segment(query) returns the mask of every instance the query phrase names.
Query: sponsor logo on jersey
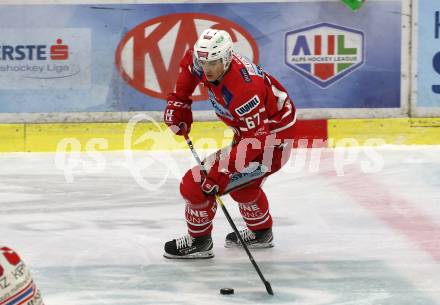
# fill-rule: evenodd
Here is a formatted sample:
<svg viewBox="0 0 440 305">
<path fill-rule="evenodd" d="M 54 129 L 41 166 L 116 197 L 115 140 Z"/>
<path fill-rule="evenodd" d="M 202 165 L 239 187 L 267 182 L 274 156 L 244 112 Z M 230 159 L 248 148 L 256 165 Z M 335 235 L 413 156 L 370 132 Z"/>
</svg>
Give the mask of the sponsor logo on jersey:
<svg viewBox="0 0 440 305">
<path fill-rule="evenodd" d="M 209 99 L 212 104 L 215 111 L 217 115 L 224 117 L 230 120 L 233 120 L 233 117 L 229 110 L 222 106 L 217 100 L 214 94 L 211 90 L 208 90 L 208 93 Z"/>
<path fill-rule="evenodd" d="M 233 96 L 231 92 L 228 90 L 226 86 L 223 86 L 221 90 L 223 98 L 225 102 L 225 106 L 228 107 L 229 107 L 229 105 L 231 101 Z"/>
<path fill-rule="evenodd" d="M 241 68 L 240 70 L 240 74 L 241 74 L 243 78 L 246 83 L 250 83 L 252 81 L 247 69 L 245 68 Z"/>
<path fill-rule="evenodd" d="M 359 68 L 364 62 L 365 54 L 364 37 L 364 33 L 358 30 L 328 23 L 319 24 L 299 29 L 286 33 L 285 38 L 285 64 L 304 77 L 322 88 L 326 88 L 345 77 Z"/>
<path fill-rule="evenodd" d="M 239 116 L 243 116 L 250 112 L 258 106 L 260 102 L 258 95 L 256 95 L 251 98 L 251 99 L 235 110 L 236 112 Z"/>
<path fill-rule="evenodd" d="M 222 29 L 228 31 L 234 43 L 234 49 L 243 53 L 257 63 L 259 59 L 259 53 L 257 45 L 253 37 L 243 28 L 239 24 L 227 19 L 212 15 L 201 13 L 177 13 L 158 17 L 139 24 L 127 32 L 118 45 L 115 55 L 116 66 L 123 80 L 137 90 L 155 98 L 165 99 L 168 93 L 173 91 L 179 72 L 179 63 L 184 55 L 188 45 L 191 46 L 195 44 L 203 29 L 209 26 Z M 192 98 L 196 100 L 207 100 L 207 90 L 203 86 L 199 86 Z M 206 25 L 201 28 L 200 24 Z"/>
</svg>

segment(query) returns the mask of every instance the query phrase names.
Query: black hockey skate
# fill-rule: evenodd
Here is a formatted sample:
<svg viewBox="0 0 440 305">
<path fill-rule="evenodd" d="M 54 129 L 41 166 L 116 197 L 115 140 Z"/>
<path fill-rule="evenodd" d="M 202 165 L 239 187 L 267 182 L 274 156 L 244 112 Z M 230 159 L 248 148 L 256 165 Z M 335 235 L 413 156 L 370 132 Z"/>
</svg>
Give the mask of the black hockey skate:
<svg viewBox="0 0 440 305">
<path fill-rule="evenodd" d="M 274 246 L 273 241 L 273 236 L 271 228 L 263 230 L 255 231 L 246 228 L 239 231 L 239 232 L 243 240 L 249 248 L 270 248 Z M 225 243 L 225 248 L 241 247 L 241 242 L 233 231 L 226 236 Z"/>
<path fill-rule="evenodd" d="M 188 234 L 184 236 L 165 243 L 164 251 L 164 257 L 171 259 L 205 259 L 214 257 L 213 250 L 213 242 L 210 234 L 205 236 L 199 237 L 193 237 Z"/>
</svg>

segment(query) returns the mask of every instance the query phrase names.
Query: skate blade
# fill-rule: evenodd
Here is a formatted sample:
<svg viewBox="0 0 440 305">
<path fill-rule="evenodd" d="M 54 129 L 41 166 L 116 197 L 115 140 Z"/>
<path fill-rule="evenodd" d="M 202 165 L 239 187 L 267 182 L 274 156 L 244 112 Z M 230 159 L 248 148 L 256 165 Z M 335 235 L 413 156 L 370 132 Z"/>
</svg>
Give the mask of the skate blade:
<svg viewBox="0 0 440 305">
<path fill-rule="evenodd" d="M 174 255 L 170 254 L 165 252 L 163 255 L 165 258 L 170 259 L 209 259 L 214 257 L 214 254 L 212 250 L 210 250 L 208 251 L 198 252 L 182 256 Z"/>
<path fill-rule="evenodd" d="M 250 249 L 257 249 L 270 248 L 274 247 L 274 243 L 273 242 L 269 242 L 267 243 L 263 243 L 247 244 L 247 247 Z M 231 242 L 225 242 L 224 248 L 240 248 L 242 247 L 241 243 Z"/>
</svg>

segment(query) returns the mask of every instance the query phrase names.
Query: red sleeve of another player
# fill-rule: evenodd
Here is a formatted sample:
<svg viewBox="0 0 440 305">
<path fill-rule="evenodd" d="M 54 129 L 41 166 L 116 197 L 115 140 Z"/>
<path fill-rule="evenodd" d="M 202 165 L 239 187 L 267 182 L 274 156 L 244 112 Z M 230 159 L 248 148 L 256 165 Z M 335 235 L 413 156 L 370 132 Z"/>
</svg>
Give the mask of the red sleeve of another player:
<svg viewBox="0 0 440 305">
<path fill-rule="evenodd" d="M 193 93 L 200 80 L 193 71 L 193 62 L 192 57 L 193 52 L 190 48 L 185 54 L 180 63 L 180 71 L 176 83 L 176 87 L 175 92 L 168 94 L 168 100 L 177 100 L 188 103 L 193 103 L 190 97 Z"/>
<path fill-rule="evenodd" d="M 230 154 L 229 165 L 229 171 L 239 171 L 250 162 L 264 152 L 266 139 L 269 134 L 269 129 L 267 116 L 265 106 L 265 99 L 266 97 L 265 90 L 256 90 L 252 91 L 249 91 L 241 96 L 232 103 L 230 109 L 238 125 L 237 129 L 239 130 L 238 142 L 233 147 Z"/>
</svg>

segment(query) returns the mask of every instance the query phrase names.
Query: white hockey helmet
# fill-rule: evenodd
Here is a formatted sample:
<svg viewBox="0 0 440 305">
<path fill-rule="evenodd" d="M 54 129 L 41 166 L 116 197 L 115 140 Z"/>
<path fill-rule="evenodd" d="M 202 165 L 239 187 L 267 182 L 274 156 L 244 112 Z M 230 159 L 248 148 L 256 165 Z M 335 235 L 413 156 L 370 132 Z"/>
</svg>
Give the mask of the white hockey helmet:
<svg viewBox="0 0 440 305">
<path fill-rule="evenodd" d="M 194 46 L 194 56 L 197 61 L 212 61 L 216 60 L 221 59 L 224 66 L 225 70 L 229 67 L 232 59 L 233 45 L 232 39 L 227 31 L 208 28 L 209 29 L 204 30 Z"/>
</svg>

